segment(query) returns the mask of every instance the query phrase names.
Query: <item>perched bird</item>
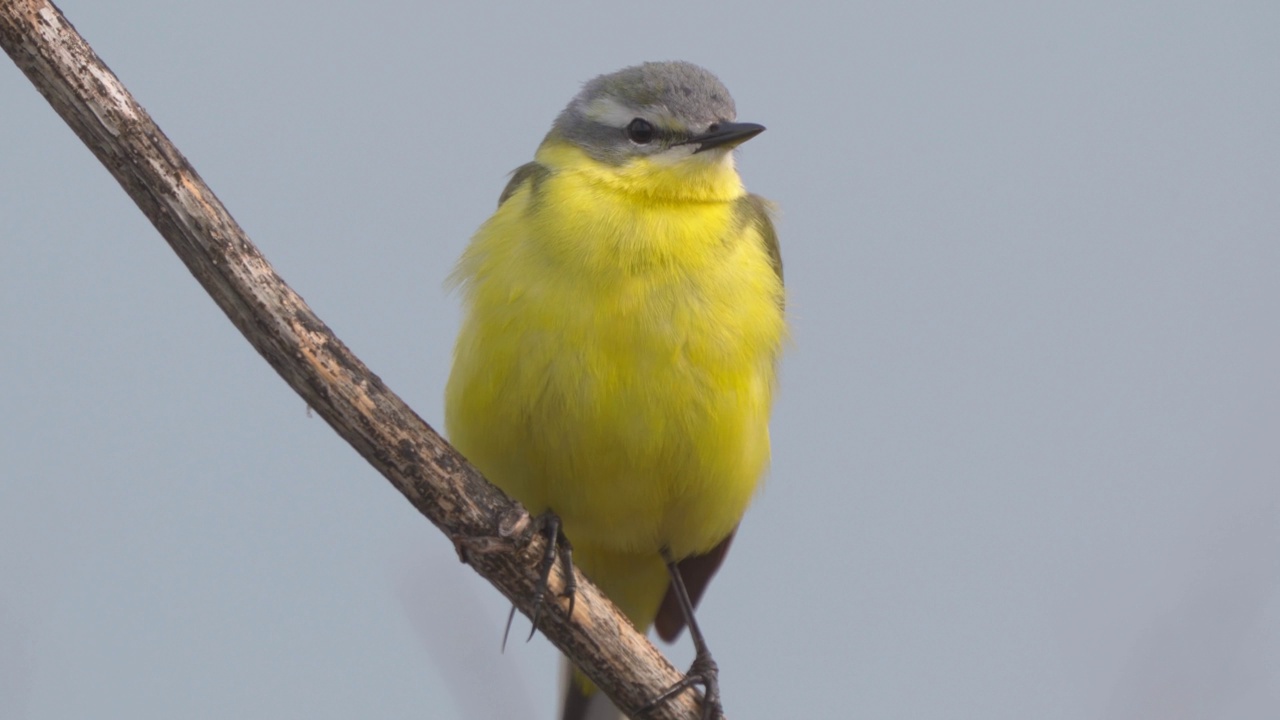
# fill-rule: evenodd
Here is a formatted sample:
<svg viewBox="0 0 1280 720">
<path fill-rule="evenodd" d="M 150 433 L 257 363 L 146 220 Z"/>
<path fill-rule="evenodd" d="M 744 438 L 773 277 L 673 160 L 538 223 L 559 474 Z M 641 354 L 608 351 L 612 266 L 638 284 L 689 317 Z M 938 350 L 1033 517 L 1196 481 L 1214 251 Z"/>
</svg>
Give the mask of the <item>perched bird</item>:
<svg viewBox="0 0 1280 720">
<path fill-rule="evenodd" d="M 768 422 L 785 328 L 781 257 L 767 201 L 744 190 L 731 150 L 764 130 L 762 125 L 735 122 L 735 105 L 725 86 L 707 70 L 686 62 L 650 62 L 589 80 L 559 115 L 531 161 L 515 170 L 492 217 L 477 230 L 452 277 L 464 296 L 464 315 L 446 395 L 446 427 L 451 441 L 484 475 L 534 513 L 553 512 L 581 570 L 606 593 L 642 632 L 656 624 L 660 636 L 671 641 L 689 623 L 698 655 L 687 679 L 707 689 L 707 708 L 719 712 L 715 666 L 693 621 L 692 609 L 719 563 L 770 461 Z M 563 718 L 584 718 L 598 693 L 581 676 L 569 683 Z M 679 603 L 679 577 L 688 589 L 688 618 Z"/>
</svg>

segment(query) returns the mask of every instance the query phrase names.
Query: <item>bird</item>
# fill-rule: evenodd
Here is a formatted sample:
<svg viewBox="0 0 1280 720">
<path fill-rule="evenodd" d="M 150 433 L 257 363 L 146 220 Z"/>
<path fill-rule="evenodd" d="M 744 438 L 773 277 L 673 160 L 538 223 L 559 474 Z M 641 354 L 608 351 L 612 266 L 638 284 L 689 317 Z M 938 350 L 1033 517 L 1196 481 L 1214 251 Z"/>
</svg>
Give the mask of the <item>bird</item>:
<svg viewBox="0 0 1280 720">
<path fill-rule="evenodd" d="M 449 280 L 461 296 L 463 315 L 445 395 L 446 432 L 452 444 L 492 482 L 535 514 L 549 514 L 580 568 L 643 633 L 651 627 L 670 642 L 688 625 L 697 655 L 684 681 L 654 702 L 696 684 L 704 687 L 707 717 L 720 712 L 717 671 L 692 612 L 725 553 L 770 464 L 769 422 L 787 328 L 781 255 L 770 202 L 746 191 L 735 165 L 734 148 L 764 131 L 763 125 L 736 121 L 735 103 L 723 83 L 708 70 L 686 61 L 640 63 L 589 80 L 559 114 L 530 162 L 513 171 L 493 214 L 473 235 Z M 580 720 L 608 704 L 584 676 L 573 672 L 562 702 L 562 720 Z"/>
</svg>

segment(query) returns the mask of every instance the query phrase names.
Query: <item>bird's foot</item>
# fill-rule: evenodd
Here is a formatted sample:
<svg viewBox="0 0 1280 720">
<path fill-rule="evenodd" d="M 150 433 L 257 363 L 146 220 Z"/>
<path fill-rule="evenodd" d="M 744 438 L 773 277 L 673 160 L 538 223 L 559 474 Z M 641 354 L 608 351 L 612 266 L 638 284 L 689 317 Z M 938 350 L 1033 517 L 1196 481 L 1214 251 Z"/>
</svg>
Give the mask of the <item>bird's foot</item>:
<svg viewBox="0 0 1280 720">
<path fill-rule="evenodd" d="M 644 715 L 687 689 L 700 685 L 704 691 L 702 702 L 702 720 L 717 720 L 723 716 L 718 683 L 718 667 L 709 653 L 699 653 L 682 679 L 663 692 L 656 698 L 640 709 L 640 715 Z"/>
<path fill-rule="evenodd" d="M 558 558 L 561 562 L 564 579 L 564 585 L 558 596 L 568 598 L 569 602 L 567 615 L 572 618 L 576 597 L 576 581 L 574 576 L 571 545 L 563 533 L 561 521 L 553 512 L 548 511 L 533 518 L 530 538 L 535 532 L 544 535 L 547 541 L 544 555 L 540 564 L 539 579 L 534 591 L 532 621 L 530 633 L 526 641 L 531 640 L 536 631 L 549 587 L 549 579 Z M 503 647 L 505 648 L 515 610 L 514 605 L 509 615 L 503 639 Z"/>
</svg>

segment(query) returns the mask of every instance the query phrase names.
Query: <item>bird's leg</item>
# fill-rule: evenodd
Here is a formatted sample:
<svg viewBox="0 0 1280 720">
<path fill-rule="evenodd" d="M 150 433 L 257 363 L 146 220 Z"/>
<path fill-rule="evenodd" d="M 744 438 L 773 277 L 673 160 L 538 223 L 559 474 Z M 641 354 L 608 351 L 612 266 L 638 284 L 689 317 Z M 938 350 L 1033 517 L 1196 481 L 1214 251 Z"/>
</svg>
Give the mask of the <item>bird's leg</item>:
<svg viewBox="0 0 1280 720">
<path fill-rule="evenodd" d="M 718 684 L 718 667 L 713 659 L 694 616 L 694 609 L 685 586 L 677 562 L 665 547 L 661 553 L 670 574 L 673 588 L 687 624 L 695 650 L 695 658 L 684 678 L 666 690 L 640 710 L 640 714 L 644 714 L 685 690 L 696 685 L 701 685 L 704 690 L 702 720 L 714 720 L 723 716 Z"/>
<path fill-rule="evenodd" d="M 561 519 L 551 511 L 547 511 L 533 519 L 533 532 L 543 534 L 547 540 L 546 548 L 540 566 L 539 580 L 535 588 L 533 601 L 532 626 L 527 641 L 534 636 L 549 586 L 549 577 L 558 558 L 561 562 L 565 580 L 560 596 L 569 598 L 568 617 L 572 617 L 576 599 L 576 582 L 573 571 L 572 548 L 567 538 L 563 533 Z M 515 610 L 513 606 L 504 631 L 503 648 L 505 648 Z"/>
</svg>

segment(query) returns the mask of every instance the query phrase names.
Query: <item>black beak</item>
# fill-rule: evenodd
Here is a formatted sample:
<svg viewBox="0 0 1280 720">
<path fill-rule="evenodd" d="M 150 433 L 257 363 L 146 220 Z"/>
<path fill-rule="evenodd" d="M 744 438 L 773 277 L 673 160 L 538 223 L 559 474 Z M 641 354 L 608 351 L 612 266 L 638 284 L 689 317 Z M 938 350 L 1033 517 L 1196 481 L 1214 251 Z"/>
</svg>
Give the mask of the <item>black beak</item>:
<svg viewBox="0 0 1280 720">
<path fill-rule="evenodd" d="M 733 147 L 763 132 L 766 128 L 760 124 L 750 123 L 721 122 L 712 124 L 705 133 L 691 137 L 685 144 L 697 145 L 696 153 L 718 147 Z"/>
</svg>

